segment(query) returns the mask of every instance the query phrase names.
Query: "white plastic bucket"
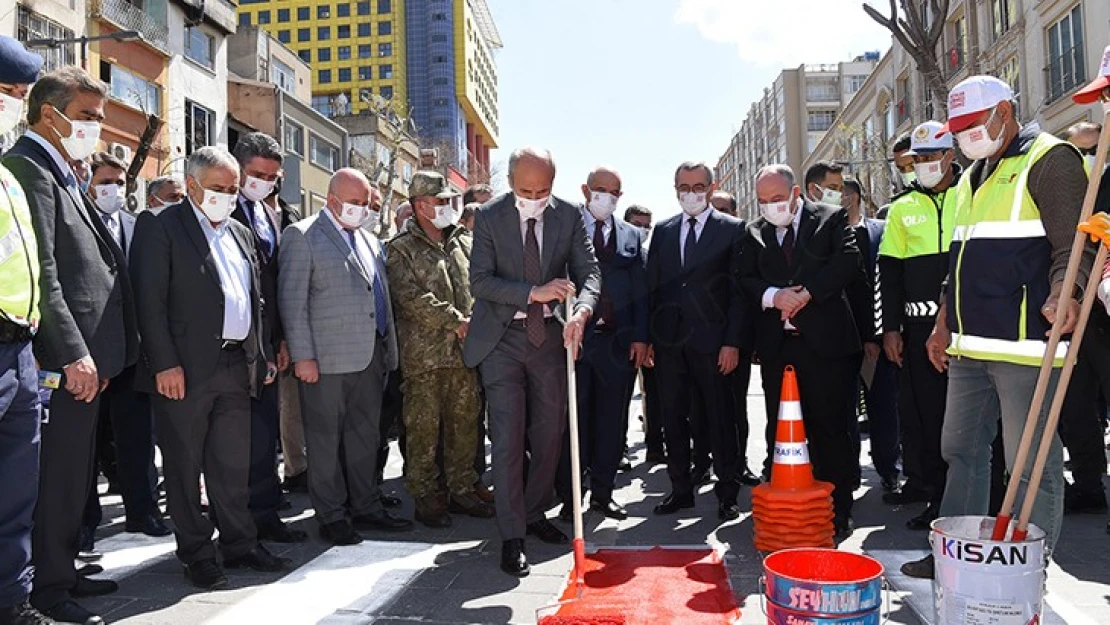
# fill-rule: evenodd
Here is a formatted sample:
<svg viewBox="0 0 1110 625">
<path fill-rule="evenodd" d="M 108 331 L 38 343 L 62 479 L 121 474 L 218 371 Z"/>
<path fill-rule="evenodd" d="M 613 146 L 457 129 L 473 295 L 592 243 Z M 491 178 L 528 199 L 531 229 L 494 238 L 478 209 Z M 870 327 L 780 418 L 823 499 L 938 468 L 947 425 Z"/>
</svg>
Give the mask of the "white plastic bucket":
<svg viewBox="0 0 1110 625">
<path fill-rule="evenodd" d="M 1041 622 L 1042 616 L 1046 564 L 1044 546 L 1045 532 L 1031 524 L 1028 528 L 1028 538 L 1023 541 L 990 541 L 995 518 L 974 516 L 939 518 L 933 522 L 930 537 L 936 572 L 933 584 L 937 624 L 944 625 L 1034 625 Z"/>
</svg>

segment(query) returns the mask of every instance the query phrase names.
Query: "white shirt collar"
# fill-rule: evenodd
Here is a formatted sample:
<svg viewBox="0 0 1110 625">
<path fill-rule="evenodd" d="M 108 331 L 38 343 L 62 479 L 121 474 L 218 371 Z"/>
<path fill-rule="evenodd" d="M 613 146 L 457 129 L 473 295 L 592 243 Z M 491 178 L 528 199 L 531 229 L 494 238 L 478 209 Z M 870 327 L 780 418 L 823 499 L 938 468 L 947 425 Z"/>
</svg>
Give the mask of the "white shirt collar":
<svg viewBox="0 0 1110 625">
<path fill-rule="evenodd" d="M 706 209 L 694 217 L 698 226 L 704 226 L 711 212 L 715 210 L 710 204 Z M 688 225 L 690 216 L 683 211 L 683 223 Z"/>
<path fill-rule="evenodd" d="M 76 180 L 76 175 L 69 164 L 52 144 L 39 134 L 31 130 L 27 130 L 26 136 L 36 142 L 45 149 L 55 162 L 61 172 L 64 174 L 68 173 L 74 176 L 74 180 Z"/>
<path fill-rule="evenodd" d="M 335 228 L 339 230 L 341 234 L 345 234 L 347 230 L 337 219 L 329 208 L 325 207 L 322 211 L 328 218 Z"/>
</svg>

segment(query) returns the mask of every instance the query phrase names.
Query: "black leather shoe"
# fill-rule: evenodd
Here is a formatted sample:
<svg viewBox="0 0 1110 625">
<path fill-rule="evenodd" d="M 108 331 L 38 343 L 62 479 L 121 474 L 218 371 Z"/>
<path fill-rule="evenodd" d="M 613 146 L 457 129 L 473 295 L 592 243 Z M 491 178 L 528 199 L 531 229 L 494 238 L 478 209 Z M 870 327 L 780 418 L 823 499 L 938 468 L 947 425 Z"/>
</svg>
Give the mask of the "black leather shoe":
<svg viewBox="0 0 1110 625">
<path fill-rule="evenodd" d="M 935 504 L 929 504 L 925 510 L 919 515 L 910 519 L 905 523 L 908 529 L 916 531 L 925 531 L 931 529 L 931 523 L 939 517 L 939 505 Z"/>
<path fill-rule="evenodd" d="M 854 530 L 854 525 L 850 516 L 847 515 L 837 514 L 834 519 L 834 528 L 835 532 L 834 536 L 834 540 L 841 541 L 851 536 Z"/>
<path fill-rule="evenodd" d="M 693 494 L 680 496 L 673 493 L 667 496 L 661 503 L 655 506 L 653 512 L 658 515 L 666 515 L 673 514 L 682 509 L 694 508 L 694 498 Z"/>
<path fill-rule="evenodd" d="M 358 534 L 347 520 L 337 521 L 320 526 L 320 535 L 323 540 L 337 546 L 349 546 L 361 543 L 363 540 L 362 536 Z"/>
<path fill-rule="evenodd" d="M 896 491 L 899 487 L 899 479 L 897 475 L 886 475 L 881 478 L 881 487 L 884 493 L 890 493 Z"/>
<path fill-rule="evenodd" d="M 75 585 L 70 589 L 69 594 L 76 598 L 101 596 L 111 594 L 118 591 L 119 587 L 115 581 L 93 579 L 81 576 L 77 576 Z"/>
<path fill-rule="evenodd" d="M 393 509 L 401 507 L 402 501 L 400 498 L 394 495 L 382 493 L 380 497 L 380 500 L 383 507 Z"/>
<path fill-rule="evenodd" d="M 709 484 L 712 480 L 711 469 L 707 467 L 703 469 L 695 467 L 691 474 L 691 482 L 695 487 Z"/>
<path fill-rule="evenodd" d="M 82 606 L 74 601 L 70 600 L 66 600 L 45 609 L 40 609 L 41 613 L 56 622 L 61 623 L 70 623 L 82 625 L 103 625 L 105 622 L 103 618 L 86 609 Z"/>
<path fill-rule="evenodd" d="M 1106 513 L 1108 506 L 1105 491 L 1101 489 L 1082 490 L 1072 485 L 1067 485 L 1065 489 L 1064 508 L 1065 514 L 1095 514 Z"/>
<path fill-rule="evenodd" d="M 904 505 L 914 503 L 927 503 L 929 499 L 929 493 L 925 490 L 908 482 L 896 491 L 882 494 L 882 501 L 889 505 Z"/>
<path fill-rule="evenodd" d="M 928 555 L 920 560 L 904 563 L 900 568 L 901 572 L 907 576 L 922 579 L 933 579 L 935 575 L 935 564 L 933 555 Z"/>
<path fill-rule="evenodd" d="M 625 451 L 621 457 L 620 463 L 618 467 L 619 471 L 623 472 L 627 472 L 632 470 L 632 464 L 631 460 L 627 451 Z"/>
<path fill-rule="evenodd" d="M 224 566 L 230 569 L 247 568 L 262 572 L 277 572 L 289 568 L 292 563 L 291 559 L 274 556 L 263 545 L 259 544 L 255 548 L 243 555 L 224 561 Z"/>
<path fill-rule="evenodd" d="M 308 537 L 306 532 L 291 527 L 285 523 L 279 521 L 276 523 L 263 525 L 257 528 L 257 536 L 259 540 L 286 544 L 299 543 L 305 542 Z"/>
<path fill-rule="evenodd" d="M 567 535 L 545 519 L 527 525 L 526 530 L 526 534 L 535 536 L 543 542 L 551 544 L 565 544 L 569 542 Z"/>
<path fill-rule="evenodd" d="M 125 530 L 130 533 L 141 533 L 153 537 L 162 537 L 170 535 L 172 532 L 159 516 L 150 514 L 135 522 L 129 521 L 125 524 Z"/>
<path fill-rule="evenodd" d="M 526 577 L 530 572 L 530 567 L 524 551 L 524 539 L 513 539 L 503 541 L 500 566 L 503 572 L 516 577 Z"/>
<path fill-rule="evenodd" d="M 86 562 L 99 561 L 104 555 L 95 549 L 95 531 L 86 527 L 82 527 L 79 532 L 79 549 L 77 559 Z"/>
<path fill-rule="evenodd" d="M 291 501 L 283 494 L 280 499 L 279 504 L 277 508 L 278 511 L 287 511 L 292 509 L 293 505 Z"/>
<path fill-rule="evenodd" d="M 737 478 L 741 485 L 751 487 L 759 486 L 762 482 L 761 478 L 753 473 L 750 469 L 746 468 L 739 474 Z"/>
<path fill-rule="evenodd" d="M 296 475 L 288 476 L 283 480 L 282 487 L 286 492 L 295 492 L 308 493 L 307 471 L 304 471 Z"/>
<path fill-rule="evenodd" d="M 394 516 L 385 510 L 378 514 L 357 515 L 352 518 L 354 528 L 358 530 L 370 531 L 375 530 L 379 531 L 398 532 L 411 530 L 413 527 L 413 521 L 406 519 L 402 519 Z"/>
<path fill-rule="evenodd" d="M 48 618 L 25 601 L 19 605 L 4 608 L 0 608 L 0 624 L 7 625 L 54 625 L 55 621 Z"/>
<path fill-rule="evenodd" d="M 620 505 L 610 499 L 595 499 L 591 498 L 590 509 L 599 512 L 608 518 L 619 520 L 623 520 L 627 519 L 628 515 L 627 511 Z"/>
<path fill-rule="evenodd" d="M 729 503 L 721 502 L 718 506 L 718 518 L 722 521 L 730 521 L 739 518 L 741 513 L 739 506 L 735 503 Z"/>
<path fill-rule="evenodd" d="M 97 564 L 89 563 L 79 567 L 76 571 L 78 576 L 86 577 L 99 574 L 103 572 L 103 567 Z M 4 623 L 1 620 L 0 623 Z"/>
<path fill-rule="evenodd" d="M 215 559 L 203 559 L 195 562 L 184 567 L 184 574 L 193 586 L 206 590 L 214 590 L 226 587 L 228 580 L 223 570 Z"/>
</svg>

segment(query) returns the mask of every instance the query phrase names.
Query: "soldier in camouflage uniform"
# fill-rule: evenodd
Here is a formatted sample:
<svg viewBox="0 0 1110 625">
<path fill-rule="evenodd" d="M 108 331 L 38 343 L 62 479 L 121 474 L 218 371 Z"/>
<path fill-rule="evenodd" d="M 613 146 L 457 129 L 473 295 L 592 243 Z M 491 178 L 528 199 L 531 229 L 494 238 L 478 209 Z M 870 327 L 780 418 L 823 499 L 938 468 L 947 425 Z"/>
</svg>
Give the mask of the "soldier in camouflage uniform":
<svg viewBox="0 0 1110 625">
<path fill-rule="evenodd" d="M 430 527 L 445 527 L 451 524 L 449 511 L 484 518 L 494 517 L 494 508 L 474 494 L 478 477 L 473 467 L 477 433 L 478 393 L 476 374 L 462 363 L 461 342 L 466 335 L 473 302 L 469 289 L 469 261 L 471 240 L 457 224 L 459 214 L 451 204 L 456 195 L 438 172 L 416 172 L 408 190 L 414 214 L 387 246 L 387 272 L 391 288 L 400 347 L 404 400 L 403 415 L 406 431 L 406 487 L 416 502 L 416 519 Z M 443 463 L 448 493 L 442 492 L 436 459 L 441 423 L 443 432 Z"/>
</svg>

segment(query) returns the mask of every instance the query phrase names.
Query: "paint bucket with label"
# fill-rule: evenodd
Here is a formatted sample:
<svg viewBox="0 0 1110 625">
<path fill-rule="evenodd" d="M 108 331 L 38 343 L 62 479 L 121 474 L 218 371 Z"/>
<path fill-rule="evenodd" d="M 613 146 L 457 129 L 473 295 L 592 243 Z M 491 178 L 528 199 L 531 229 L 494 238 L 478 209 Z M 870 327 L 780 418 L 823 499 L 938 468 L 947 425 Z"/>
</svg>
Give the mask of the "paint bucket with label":
<svg viewBox="0 0 1110 625">
<path fill-rule="evenodd" d="M 1042 618 L 1045 577 L 1045 532 L 1033 525 L 1029 525 L 1027 539 L 1019 541 L 990 541 L 995 519 L 990 517 L 961 516 L 936 519 L 933 523 L 930 538 L 935 564 L 934 593 L 937 623 L 941 625 L 964 625 L 970 623 L 988 623 L 992 625 L 1036 625 Z"/>
<path fill-rule="evenodd" d="M 829 549 L 804 548 L 779 551 L 764 558 L 765 609 L 769 625 L 880 625 L 883 596 L 883 567 L 878 561 L 866 556 Z"/>
</svg>

